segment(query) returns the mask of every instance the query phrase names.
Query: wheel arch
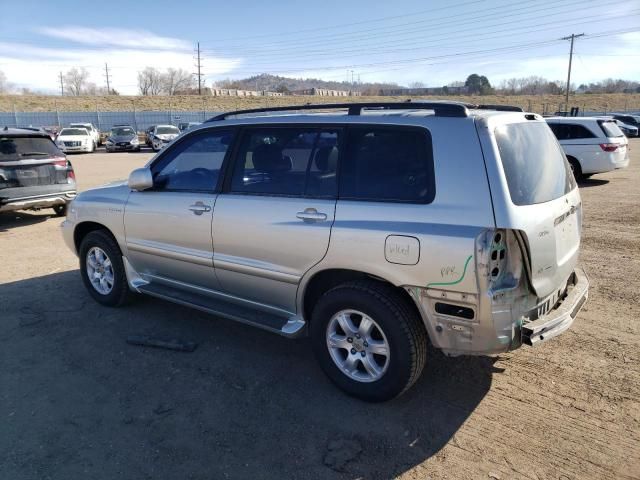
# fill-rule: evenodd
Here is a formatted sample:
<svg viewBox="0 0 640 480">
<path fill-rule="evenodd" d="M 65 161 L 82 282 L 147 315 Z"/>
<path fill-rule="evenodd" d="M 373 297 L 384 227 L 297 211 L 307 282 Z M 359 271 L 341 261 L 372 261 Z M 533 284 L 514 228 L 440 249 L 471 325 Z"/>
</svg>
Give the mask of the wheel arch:
<svg viewBox="0 0 640 480">
<path fill-rule="evenodd" d="M 108 227 L 103 224 L 97 222 L 91 221 L 85 221 L 78 223 L 75 228 L 73 233 L 74 245 L 77 253 L 79 252 L 82 241 L 88 234 L 94 231 L 100 230 L 104 230 L 109 234 L 117 241 L 115 236 Z"/>
<path fill-rule="evenodd" d="M 404 288 L 395 285 L 391 282 L 385 279 L 367 272 L 357 270 L 336 268 L 330 268 L 315 272 L 302 286 L 300 297 L 299 311 L 307 322 L 310 322 L 314 306 L 324 293 L 339 285 L 349 282 L 361 280 L 375 281 L 388 286 L 402 298 L 410 309 L 424 322 L 419 309 L 411 295 Z"/>
</svg>

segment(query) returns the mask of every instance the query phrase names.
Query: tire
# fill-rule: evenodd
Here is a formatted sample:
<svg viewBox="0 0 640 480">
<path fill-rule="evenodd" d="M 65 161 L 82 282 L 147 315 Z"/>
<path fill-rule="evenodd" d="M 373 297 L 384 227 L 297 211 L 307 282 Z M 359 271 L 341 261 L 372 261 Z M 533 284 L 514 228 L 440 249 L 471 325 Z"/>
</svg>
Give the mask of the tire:
<svg viewBox="0 0 640 480">
<path fill-rule="evenodd" d="M 57 217 L 62 217 L 66 216 L 67 208 L 67 204 L 62 204 L 64 205 L 56 205 L 52 207 Z"/>
<path fill-rule="evenodd" d="M 82 241 L 79 249 L 80 265 L 80 271 L 83 282 L 89 293 L 98 303 L 110 307 L 118 307 L 127 303 L 130 299 L 132 295 L 127 282 L 123 260 L 121 251 L 115 240 L 109 232 L 105 230 L 97 230 L 89 233 Z M 111 269 L 111 288 L 106 291 L 100 292 L 90 279 L 87 267 L 89 252 L 95 249 L 98 249 L 105 253 L 109 261 Z M 108 268 L 106 268 L 104 273 L 108 273 Z"/>
<path fill-rule="evenodd" d="M 322 369 L 334 384 L 350 395 L 369 402 L 383 402 L 399 396 L 411 387 L 419 377 L 425 365 L 427 349 L 427 336 L 425 328 L 418 315 L 392 287 L 373 281 L 358 281 L 343 284 L 326 292 L 315 305 L 311 320 L 311 341 L 315 355 Z M 340 318 L 348 318 L 358 331 L 351 329 L 352 337 L 342 328 Z M 366 317 L 375 324 L 370 334 L 363 334 L 362 326 Z M 336 340 L 338 348 L 330 348 L 328 338 L 331 334 Z M 371 353 L 375 347 L 380 353 L 384 351 L 384 344 L 388 355 Z M 351 373 L 346 373 L 338 364 L 342 360 L 344 368 L 351 368 Z M 371 362 L 375 362 L 376 370 L 371 368 Z M 369 362 L 369 367 L 365 367 L 365 361 Z M 374 341 L 379 345 L 374 347 Z"/>
<path fill-rule="evenodd" d="M 567 159 L 569 163 L 572 171 L 576 180 L 579 181 L 585 178 L 582 172 L 582 170 L 579 162 L 575 159 L 571 157 Z"/>
</svg>

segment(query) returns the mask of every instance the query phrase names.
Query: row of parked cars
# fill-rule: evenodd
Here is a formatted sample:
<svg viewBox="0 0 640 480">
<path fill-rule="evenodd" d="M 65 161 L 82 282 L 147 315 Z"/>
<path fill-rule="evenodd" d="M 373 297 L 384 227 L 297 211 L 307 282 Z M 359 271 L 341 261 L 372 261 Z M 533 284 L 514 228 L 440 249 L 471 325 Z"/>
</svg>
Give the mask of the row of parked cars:
<svg viewBox="0 0 640 480">
<path fill-rule="evenodd" d="M 124 124 L 114 125 L 103 143 L 100 133 L 92 123 L 73 123 L 55 133 L 48 132 L 55 141 L 58 148 L 65 153 L 93 153 L 96 148 L 104 143 L 107 152 L 122 151 L 140 151 L 141 145 L 137 132 L 131 125 Z M 154 125 L 146 129 L 144 143 L 157 152 L 182 132 L 200 123 L 198 122 L 184 122 L 177 126 L 169 125 Z M 45 131 L 43 128 L 34 130 Z"/>
</svg>

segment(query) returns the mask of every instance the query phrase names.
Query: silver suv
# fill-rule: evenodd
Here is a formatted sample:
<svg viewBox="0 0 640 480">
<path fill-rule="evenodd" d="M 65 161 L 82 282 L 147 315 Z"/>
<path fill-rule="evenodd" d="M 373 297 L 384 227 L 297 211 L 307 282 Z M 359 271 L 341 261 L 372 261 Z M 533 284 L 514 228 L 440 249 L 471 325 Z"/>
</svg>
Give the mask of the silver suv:
<svg viewBox="0 0 640 480">
<path fill-rule="evenodd" d="M 132 172 L 128 182 L 82 192 L 73 203 L 62 228 L 67 245 L 79 256 L 81 276 L 91 296 L 103 305 L 120 306 L 135 292 L 151 295 L 292 337 L 308 333 L 319 363 L 330 379 L 349 394 L 371 401 L 384 401 L 405 392 L 418 378 L 424 366 L 428 342 L 448 355 L 486 355 L 544 342 L 568 329 L 587 297 L 588 282 L 577 265 L 581 226 L 581 200 L 571 169 L 551 130 L 540 116 L 510 109 L 472 106 L 457 103 L 417 102 L 320 105 L 231 112 L 214 118 L 184 134 L 142 168 Z"/>
</svg>

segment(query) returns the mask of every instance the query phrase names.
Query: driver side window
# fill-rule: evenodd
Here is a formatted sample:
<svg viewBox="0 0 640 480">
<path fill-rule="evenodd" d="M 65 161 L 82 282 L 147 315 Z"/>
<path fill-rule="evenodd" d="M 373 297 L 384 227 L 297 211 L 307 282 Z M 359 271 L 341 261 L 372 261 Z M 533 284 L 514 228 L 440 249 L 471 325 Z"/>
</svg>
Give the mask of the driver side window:
<svg viewBox="0 0 640 480">
<path fill-rule="evenodd" d="M 193 134 L 171 147 L 152 169 L 154 181 L 154 189 L 158 190 L 179 191 L 203 191 L 210 192 L 215 190 L 224 158 L 233 138 L 233 132 L 229 130 L 212 130 Z"/>
</svg>

